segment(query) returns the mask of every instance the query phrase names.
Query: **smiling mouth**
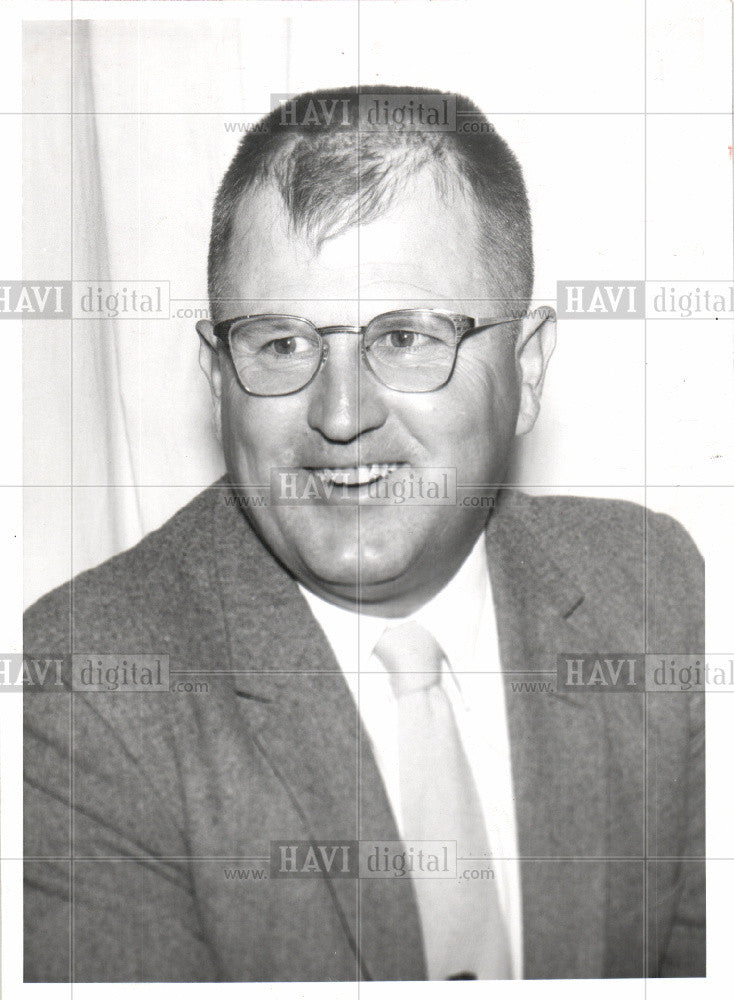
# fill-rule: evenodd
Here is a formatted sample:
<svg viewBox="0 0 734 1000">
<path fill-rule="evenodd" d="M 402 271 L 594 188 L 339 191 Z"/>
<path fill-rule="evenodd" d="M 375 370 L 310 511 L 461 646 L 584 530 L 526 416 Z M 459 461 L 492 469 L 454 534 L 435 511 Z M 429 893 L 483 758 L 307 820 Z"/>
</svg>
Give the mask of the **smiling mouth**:
<svg viewBox="0 0 734 1000">
<path fill-rule="evenodd" d="M 334 486 L 358 488 L 366 486 L 385 478 L 398 469 L 406 467 L 406 463 L 400 462 L 352 466 L 346 466 L 335 468 L 312 468 L 307 471 L 317 476 L 325 485 Z"/>
</svg>

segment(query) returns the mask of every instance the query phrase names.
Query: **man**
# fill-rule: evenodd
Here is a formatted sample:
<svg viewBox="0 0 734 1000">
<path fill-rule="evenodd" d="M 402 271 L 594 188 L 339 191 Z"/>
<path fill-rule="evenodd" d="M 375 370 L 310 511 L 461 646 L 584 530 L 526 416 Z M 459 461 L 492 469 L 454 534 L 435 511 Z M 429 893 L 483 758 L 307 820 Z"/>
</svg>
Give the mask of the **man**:
<svg viewBox="0 0 734 1000">
<path fill-rule="evenodd" d="M 532 287 L 531 221 L 521 171 L 511 151 L 474 106 L 458 97 L 459 111 L 482 125 L 472 132 L 406 127 L 406 111 L 457 99 L 434 91 L 364 88 L 303 94 L 243 140 L 216 199 L 210 249 L 211 320 L 197 324 L 229 474 L 135 547 L 42 599 L 28 612 L 26 654 L 75 654 L 91 668 L 106 656 L 166 656 L 179 682 L 166 692 L 99 692 L 82 673 L 26 697 L 26 978 L 62 981 L 229 981 L 680 976 L 704 975 L 703 720 L 699 693 L 646 693 L 632 674 L 643 654 L 695 655 L 702 650 L 702 568 L 695 547 L 675 521 L 631 504 L 563 497 L 531 498 L 501 487 L 515 437 L 532 429 L 555 334 L 551 310 L 528 310 Z M 584 656 L 616 678 L 609 698 L 583 666 Z M 377 121 L 367 111 L 399 104 L 404 114 Z"/>
</svg>

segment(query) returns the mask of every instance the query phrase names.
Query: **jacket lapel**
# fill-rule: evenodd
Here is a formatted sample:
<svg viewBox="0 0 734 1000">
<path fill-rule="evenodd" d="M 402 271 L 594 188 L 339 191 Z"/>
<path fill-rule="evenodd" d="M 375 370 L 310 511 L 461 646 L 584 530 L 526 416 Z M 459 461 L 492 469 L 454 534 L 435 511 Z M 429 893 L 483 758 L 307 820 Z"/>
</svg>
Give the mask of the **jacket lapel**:
<svg viewBox="0 0 734 1000">
<path fill-rule="evenodd" d="M 528 686 L 526 682 L 555 682 L 557 653 L 594 651 L 601 633 L 580 590 L 544 553 L 542 538 L 535 535 L 521 496 L 504 495 L 489 525 L 488 552 L 506 694 L 521 871 L 525 978 L 599 977 L 602 973 L 604 932 L 606 800 L 607 763 L 603 749 L 603 720 L 599 712 L 599 695 L 549 694 Z"/>
<path fill-rule="evenodd" d="M 217 586 L 223 602 L 230 657 L 236 691 L 247 703 L 247 716 L 257 742 L 289 796 L 313 842 L 400 839 L 368 738 L 360 723 L 357 708 L 329 644 L 294 581 L 274 561 L 244 524 L 223 516 L 219 523 L 229 521 L 228 529 L 217 531 Z M 329 878 L 332 897 L 355 956 L 355 974 L 363 979 L 425 979 L 420 929 L 411 880 Z M 289 830 L 272 831 L 272 839 L 289 839 Z"/>
</svg>

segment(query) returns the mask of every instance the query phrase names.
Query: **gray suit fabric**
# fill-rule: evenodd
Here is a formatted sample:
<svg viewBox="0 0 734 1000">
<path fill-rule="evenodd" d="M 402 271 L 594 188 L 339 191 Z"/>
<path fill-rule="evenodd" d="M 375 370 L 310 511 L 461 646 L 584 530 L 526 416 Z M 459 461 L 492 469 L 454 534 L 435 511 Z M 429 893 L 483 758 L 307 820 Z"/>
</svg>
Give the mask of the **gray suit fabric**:
<svg viewBox="0 0 734 1000">
<path fill-rule="evenodd" d="M 25 695 L 25 976 L 27 981 L 226 981 L 413 980 L 426 978 L 420 930 L 410 879 L 298 878 L 226 879 L 225 868 L 265 867 L 273 840 L 400 839 L 360 716 L 330 647 L 291 576 L 262 546 L 222 479 L 139 544 L 45 596 L 26 612 L 25 655 L 166 653 L 179 678 L 206 680 L 205 693 L 94 693 L 52 689 Z M 486 533 L 508 715 L 520 854 L 525 976 L 532 979 L 703 975 L 705 971 L 703 701 L 701 693 L 615 693 L 519 690 L 517 680 L 552 680 L 558 653 L 703 653 L 703 569 L 696 547 L 674 520 L 629 503 L 565 497 L 534 498 L 503 490 Z"/>
</svg>

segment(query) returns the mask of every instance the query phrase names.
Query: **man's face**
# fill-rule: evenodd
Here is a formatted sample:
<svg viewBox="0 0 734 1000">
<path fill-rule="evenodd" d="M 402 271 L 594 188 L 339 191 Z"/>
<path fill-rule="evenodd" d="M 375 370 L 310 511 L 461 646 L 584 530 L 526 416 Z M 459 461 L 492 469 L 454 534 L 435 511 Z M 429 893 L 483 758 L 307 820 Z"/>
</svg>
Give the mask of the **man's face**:
<svg viewBox="0 0 734 1000">
<path fill-rule="evenodd" d="M 348 606 L 358 600 L 365 611 L 385 615 L 408 614 L 439 590 L 457 570 L 486 522 L 489 506 L 432 503 L 362 504 L 368 478 L 377 476 L 385 496 L 394 482 L 418 477 L 416 470 L 455 470 L 457 484 L 485 488 L 473 492 L 492 497 L 504 474 L 517 423 L 521 381 L 510 326 L 489 329 L 467 338 L 460 347 L 449 383 L 434 392 L 400 392 L 382 385 L 361 362 L 358 335 L 327 334 L 329 354 L 325 365 L 306 388 L 285 397 L 253 397 L 241 388 L 226 350 L 210 357 L 212 382 L 221 411 L 222 440 L 228 469 L 234 484 L 268 485 L 272 469 L 289 467 L 328 485 L 336 469 L 335 502 L 249 508 L 248 516 L 271 551 L 306 586 L 332 602 Z M 479 298 L 497 299 L 502 293 L 474 248 L 476 227 L 471 205 L 460 193 L 440 198 L 429 174 L 412 179 L 406 196 L 383 217 L 326 240 L 319 248 L 289 232 L 287 214 L 278 193 L 269 187 L 255 191 L 242 202 L 229 254 L 227 297 L 233 300 L 222 318 L 246 314 L 279 313 L 304 316 L 318 326 L 363 325 L 376 315 L 395 308 L 432 307 L 477 317 L 504 315 L 499 302 L 478 303 Z"/>
</svg>

